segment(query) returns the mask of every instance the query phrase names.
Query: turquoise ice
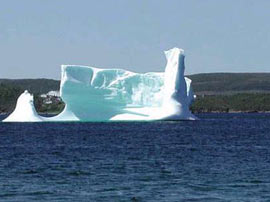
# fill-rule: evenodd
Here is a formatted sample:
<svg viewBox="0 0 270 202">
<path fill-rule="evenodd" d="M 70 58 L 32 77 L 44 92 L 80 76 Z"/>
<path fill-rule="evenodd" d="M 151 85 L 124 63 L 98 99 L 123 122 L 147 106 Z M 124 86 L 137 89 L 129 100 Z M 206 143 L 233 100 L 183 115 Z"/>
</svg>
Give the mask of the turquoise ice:
<svg viewBox="0 0 270 202">
<path fill-rule="evenodd" d="M 24 122 L 29 121 L 111 121 L 158 120 L 193 120 L 197 118 L 190 112 L 189 108 L 194 99 L 194 96 L 191 85 L 191 80 L 184 76 L 185 66 L 184 61 L 185 57 L 183 49 L 173 48 L 165 52 L 167 63 L 164 73 L 153 72 L 141 74 L 119 69 L 103 69 L 85 66 L 67 65 L 62 65 L 62 70 L 60 92 L 62 98 L 66 105 L 62 113 L 54 117 L 48 118 L 39 116 L 36 111 L 33 105 L 33 98 L 27 91 L 19 97 L 16 108 L 12 114 L 3 121 L 20 121 Z"/>
</svg>

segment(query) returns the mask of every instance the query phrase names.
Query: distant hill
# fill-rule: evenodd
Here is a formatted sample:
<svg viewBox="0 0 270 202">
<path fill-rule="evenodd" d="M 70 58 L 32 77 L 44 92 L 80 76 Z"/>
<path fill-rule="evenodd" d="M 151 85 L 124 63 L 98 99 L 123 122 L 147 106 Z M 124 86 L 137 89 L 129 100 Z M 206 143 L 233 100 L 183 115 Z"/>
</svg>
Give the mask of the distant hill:
<svg viewBox="0 0 270 202">
<path fill-rule="evenodd" d="M 193 89 L 196 94 L 206 94 L 210 95 L 221 94 L 225 94 L 248 93 L 270 93 L 270 73 L 207 73 L 203 74 L 197 74 L 186 76 L 192 80 L 192 85 Z"/>
<path fill-rule="evenodd" d="M 51 79 L 0 79 L 0 84 L 2 84 L 6 86 L 17 88 L 19 88 L 22 90 L 27 90 L 32 93 L 37 94 L 43 94 L 53 90 L 54 91 L 59 90 L 60 86 L 60 81 Z"/>
<path fill-rule="evenodd" d="M 223 94 L 249 93 L 270 93 L 270 73 L 206 73 L 202 74 L 187 75 L 192 81 L 192 86 L 195 93 L 199 95 L 202 94 L 210 95 Z M 0 83 L 10 86 L 22 89 L 23 90 L 28 90 L 32 93 L 37 94 L 41 94 L 46 93 L 52 90 L 59 90 L 60 86 L 60 81 L 51 79 L 0 79 Z"/>
</svg>

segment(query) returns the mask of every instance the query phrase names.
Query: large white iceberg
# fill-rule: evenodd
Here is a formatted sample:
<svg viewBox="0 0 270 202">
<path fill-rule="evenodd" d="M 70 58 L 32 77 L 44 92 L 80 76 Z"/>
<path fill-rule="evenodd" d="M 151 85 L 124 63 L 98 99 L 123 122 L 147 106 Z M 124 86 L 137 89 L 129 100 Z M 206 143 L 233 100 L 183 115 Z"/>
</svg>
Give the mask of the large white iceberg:
<svg viewBox="0 0 270 202">
<path fill-rule="evenodd" d="M 84 66 L 62 65 L 62 74 L 61 79 L 60 94 L 66 105 L 62 113 L 54 117 L 47 118 L 38 115 L 33 104 L 33 97 L 26 91 L 19 97 L 14 112 L 7 118 L 3 121 L 9 122 L 46 121 L 117 121 L 152 120 L 194 120 L 197 118 L 190 112 L 189 108 L 194 99 L 194 96 L 191 85 L 191 80 L 184 76 L 185 67 L 184 62 L 184 52 L 182 49 L 174 48 L 165 52 L 167 63 L 164 73 L 147 73 L 141 74 L 119 69 L 102 69 Z"/>
</svg>

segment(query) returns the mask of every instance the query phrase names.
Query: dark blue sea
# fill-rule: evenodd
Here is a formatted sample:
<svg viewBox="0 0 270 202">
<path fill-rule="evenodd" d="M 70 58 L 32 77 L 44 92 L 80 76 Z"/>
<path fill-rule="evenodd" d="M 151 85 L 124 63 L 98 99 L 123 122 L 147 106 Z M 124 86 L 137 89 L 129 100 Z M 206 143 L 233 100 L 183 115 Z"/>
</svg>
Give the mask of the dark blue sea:
<svg viewBox="0 0 270 202">
<path fill-rule="evenodd" d="M 152 202 L 167 201 L 171 202 L 188 201 L 270 201 L 270 114 L 255 114 L 198 114 L 201 120 L 197 121 L 159 122 L 69 123 L 0 123 L 0 201 L 90 201 L 128 201 L 132 202 L 143 201 Z"/>
</svg>

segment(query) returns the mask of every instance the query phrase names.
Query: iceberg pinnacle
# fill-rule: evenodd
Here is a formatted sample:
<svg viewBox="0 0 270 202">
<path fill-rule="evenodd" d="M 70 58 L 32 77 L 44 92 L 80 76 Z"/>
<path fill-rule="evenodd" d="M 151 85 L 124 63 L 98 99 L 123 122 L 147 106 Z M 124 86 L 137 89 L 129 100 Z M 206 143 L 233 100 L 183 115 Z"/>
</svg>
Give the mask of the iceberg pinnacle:
<svg viewBox="0 0 270 202">
<path fill-rule="evenodd" d="M 37 122 L 42 121 L 42 119 L 37 113 L 34 106 L 33 101 L 33 95 L 31 95 L 26 89 L 19 97 L 17 101 L 16 107 L 13 113 L 12 113 L 3 121 L 10 122 Z"/>
<path fill-rule="evenodd" d="M 16 109 L 5 121 L 63 121 L 109 121 L 122 120 L 126 121 L 143 120 L 193 120 L 197 118 L 190 112 L 189 108 L 194 99 L 194 96 L 191 85 L 191 80 L 184 76 L 185 66 L 184 61 L 185 57 L 183 49 L 173 48 L 165 52 L 167 63 L 164 73 L 152 72 L 140 74 L 120 69 L 103 69 L 85 66 L 67 65 L 62 65 L 60 92 L 61 97 L 66 105 L 64 110 L 58 116 L 47 118 L 39 116 L 36 111 L 33 104 L 33 97 L 26 90 L 18 99 Z"/>
</svg>

